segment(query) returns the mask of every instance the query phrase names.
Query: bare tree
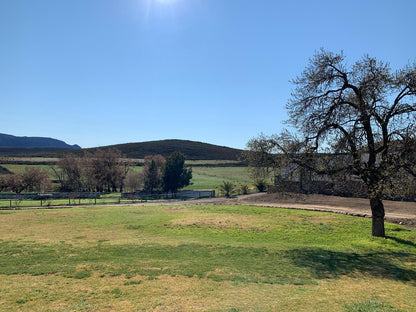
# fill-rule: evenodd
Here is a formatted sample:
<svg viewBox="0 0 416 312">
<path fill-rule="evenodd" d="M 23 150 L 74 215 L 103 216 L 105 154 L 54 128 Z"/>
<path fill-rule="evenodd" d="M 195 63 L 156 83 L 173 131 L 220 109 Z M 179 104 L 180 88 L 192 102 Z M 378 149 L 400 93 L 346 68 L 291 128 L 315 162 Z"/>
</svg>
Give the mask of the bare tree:
<svg viewBox="0 0 416 312">
<path fill-rule="evenodd" d="M 124 180 L 124 185 L 125 191 L 130 192 L 134 192 L 140 189 L 143 183 L 142 182 L 142 177 L 141 173 L 133 170 L 131 170 L 127 172 L 127 173 Z"/>
<path fill-rule="evenodd" d="M 0 177 L 0 192 L 1 192 L 7 189 L 8 185 L 7 184 L 7 175 L 3 174 L 1 174 Z"/>
<path fill-rule="evenodd" d="M 21 193 L 25 188 L 25 186 L 23 182 L 22 175 L 20 174 L 9 174 L 3 177 L 5 186 L 6 186 L 5 189 L 16 193 Z"/>
<path fill-rule="evenodd" d="M 83 160 L 83 166 L 88 180 L 87 184 L 91 185 L 96 191 L 103 191 L 114 192 L 121 188 L 127 170 L 121 152 L 116 149 L 103 150 L 99 149 L 93 153 L 85 153 Z"/>
<path fill-rule="evenodd" d="M 43 192 L 47 190 L 51 189 L 52 185 L 51 186 L 49 171 L 45 169 L 34 167 L 26 167 L 22 175 L 22 182 L 25 189 L 30 192 L 34 191 L 39 192 Z"/>
<path fill-rule="evenodd" d="M 276 145 L 295 162 L 317 173 L 324 174 L 335 174 L 343 171 L 360 177 L 367 189 L 372 213 L 372 236 L 385 237 L 384 221 L 385 213 L 383 203 L 389 183 L 398 171 L 405 170 L 410 173 L 415 169 L 415 141 L 416 126 L 415 119 L 416 105 L 415 101 L 416 89 L 416 66 L 408 66 L 395 72 L 390 69 L 389 65 L 369 56 L 365 56 L 350 67 L 346 62 L 343 54 L 335 54 L 321 49 L 314 56 L 302 74 L 291 82 L 296 85 L 288 104 L 289 122 L 298 132 L 298 137 L 284 133 L 273 138 Z M 343 155 L 343 161 L 334 161 L 317 157 L 318 154 Z M 285 140 L 291 144 L 281 144 Z"/>
<path fill-rule="evenodd" d="M 113 149 L 108 150 L 98 150 L 93 153 L 87 152 L 81 157 L 75 155 L 70 153 L 64 155 L 57 164 L 57 168 L 52 167 L 55 177 L 60 181 L 62 190 L 69 191 L 113 191 L 122 190 L 123 182 L 131 163 L 124 159 L 120 151 Z"/>
<path fill-rule="evenodd" d="M 260 134 L 257 138 L 253 138 L 246 144 L 247 150 L 243 151 L 242 158 L 248 162 L 250 175 L 256 184 L 257 183 L 262 182 L 266 183 L 268 181 L 273 182 L 277 174 L 277 170 L 280 166 L 279 161 L 279 156 L 278 154 L 280 151 L 276 149 L 274 142 L 268 139 L 264 134 Z"/>
<path fill-rule="evenodd" d="M 51 168 L 56 179 L 60 182 L 61 186 L 61 190 L 66 191 L 80 191 L 84 188 L 83 175 L 83 167 L 82 158 L 71 153 L 66 153 L 57 163 L 57 167 L 53 166 Z"/>
</svg>

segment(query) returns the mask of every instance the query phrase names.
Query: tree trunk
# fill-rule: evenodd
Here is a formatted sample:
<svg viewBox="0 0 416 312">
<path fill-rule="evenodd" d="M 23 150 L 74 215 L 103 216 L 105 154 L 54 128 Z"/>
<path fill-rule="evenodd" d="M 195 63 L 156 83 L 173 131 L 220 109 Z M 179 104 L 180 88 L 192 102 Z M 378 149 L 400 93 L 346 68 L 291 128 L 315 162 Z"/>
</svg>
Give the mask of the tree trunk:
<svg viewBox="0 0 416 312">
<path fill-rule="evenodd" d="M 385 212 L 383 203 L 380 197 L 376 196 L 377 197 L 370 197 L 370 203 L 372 214 L 372 236 L 379 237 L 385 237 L 385 233 L 384 222 Z"/>
</svg>

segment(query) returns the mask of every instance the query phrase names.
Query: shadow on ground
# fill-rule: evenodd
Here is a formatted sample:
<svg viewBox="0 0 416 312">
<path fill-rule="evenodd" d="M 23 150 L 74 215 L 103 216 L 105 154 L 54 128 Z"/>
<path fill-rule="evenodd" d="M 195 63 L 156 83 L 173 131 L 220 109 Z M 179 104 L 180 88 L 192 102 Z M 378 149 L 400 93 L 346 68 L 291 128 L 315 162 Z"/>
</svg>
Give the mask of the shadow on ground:
<svg viewBox="0 0 416 312">
<path fill-rule="evenodd" d="M 308 268 L 313 278 L 320 279 L 324 279 L 335 278 L 342 275 L 359 276 L 366 274 L 377 277 L 413 283 L 416 287 L 416 267 L 410 268 L 404 263 L 416 263 L 416 255 L 412 254 L 395 252 L 348 253 L 332 251 L 321 248 L 301 248 L 287 251 L 285 256 L 292 260 L 293 264 L 301 268 Z M 410 242 L 404 241 L 404 244 L 414 244 Z"/>
</svg>

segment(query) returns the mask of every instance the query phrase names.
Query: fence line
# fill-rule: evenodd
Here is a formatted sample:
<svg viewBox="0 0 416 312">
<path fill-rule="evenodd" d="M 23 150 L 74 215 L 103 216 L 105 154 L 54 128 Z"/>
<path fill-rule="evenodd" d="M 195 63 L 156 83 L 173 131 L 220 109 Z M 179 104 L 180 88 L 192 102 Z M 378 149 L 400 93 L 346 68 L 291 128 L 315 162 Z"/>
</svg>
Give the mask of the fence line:
<svg viewBox="0 0 416 312">
<path fill-rule="evenodd" d="M 193 191 L 189 190 L 175 193 L 161 194 L 137 193 L 123 193 L 119 196 L 111 196 L 111 194 L 106 193 L 107 196 L 102 197 L 103 194 L 99 193 L 78 192 L 66 193 L 47 193 L 11 194 L 0 194 L 0 210 L 21 209 L 32 207 L 38 207 L 42 208 L 62 206 L 85 205 L 110 204 L 118 204 L 135 202 L 139 200 L 141 201 L 165 199 L 180 199 L 184 200 L 188 199 L 197 198 L 215 197 L 215 191 Z"/>
<path fill-rule="evenodd" d="M 75 199 L 73 198 L 80 199 L 78 198 L 85 199 L 89 199 L 100 198 L 102 194 L 98 192 L 52 192 L 50 193 L 30 193 L 8 194 L 0 193 L 0 199 L 13 200 L 17 200 L 30 199 L 34 200 L 49 199 Z"/>
<path fill-rule="evenodd" d="M 140 200 L 147 199 L 180 199 L 203 198 L 210 198 L 215 197 L 215 190 L 200 190 L 202 191 L 194 190 L 185 190 L 183 191 L 179 191 L 175 193 L 150 193 L 144 192 L 122 193 L 120 198 L 127 199 L 142 199 Z"/>
</svg>

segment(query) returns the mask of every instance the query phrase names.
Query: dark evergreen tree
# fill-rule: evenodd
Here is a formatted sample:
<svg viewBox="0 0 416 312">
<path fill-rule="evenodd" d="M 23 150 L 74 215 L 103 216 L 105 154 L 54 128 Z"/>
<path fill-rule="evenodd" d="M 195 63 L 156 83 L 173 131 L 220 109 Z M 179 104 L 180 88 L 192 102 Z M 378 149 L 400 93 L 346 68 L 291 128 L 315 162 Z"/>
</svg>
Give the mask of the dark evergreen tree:
<svg viewBox="0 0 416 312">
<path fill-rule="evenodd" d="M 192 179 L 192 168 L 185 168 L 185 158 L 183 154 L 178 151 L 174 152 L 166 159 L 166 163 L 163 172 L 163 188 L 165 192 L 170 192 L 175 193 L 180 189 L 190 184 L 190 180 Z"/>
<path fill-rule="evenodd" d="M 161 155 L 151 155 L 144 158 L 144 164 L 142 174 L 143 181 L 144 187 L 144 191 L 151 193 L 155 191 L 160 191 L 162 184 L 162 175 L 163 169 L 165 165 L 165 158 Z"/>
</svg>

